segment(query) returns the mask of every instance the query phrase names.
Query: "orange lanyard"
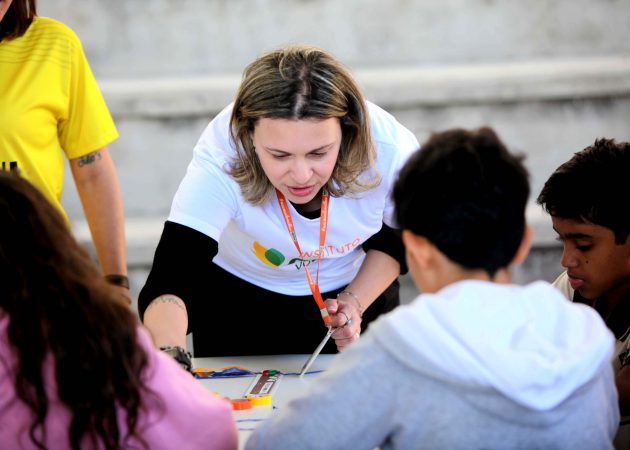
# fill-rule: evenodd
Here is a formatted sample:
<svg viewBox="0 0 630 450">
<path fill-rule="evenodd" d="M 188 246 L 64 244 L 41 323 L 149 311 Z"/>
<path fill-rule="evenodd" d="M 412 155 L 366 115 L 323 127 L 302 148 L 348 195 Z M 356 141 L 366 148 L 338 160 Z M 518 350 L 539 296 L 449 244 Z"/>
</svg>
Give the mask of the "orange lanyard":
<svg viewBox="0 0 630 450">
<path fill-rule="evenodd" d="M 331 320 L 320 292 L 318 284 L 318 277 L 321 258 L 324 251 L 325 240 L 327 228 L 329 195 L 325 189 L 322 194 L 320 218 L 320 236 L 317 264 L 316 280 L 312 278 L 308 267 L 305 262 L 304 267 L 309 286 L 322 316 L 322 318 L 326 326 L 331 326 Z M 287 228 L 300 257 L 302 254 L 295 231 L 289 208 L 284 195 L 280 191 L 276 189 L 277 196 Z"/>
</svg>

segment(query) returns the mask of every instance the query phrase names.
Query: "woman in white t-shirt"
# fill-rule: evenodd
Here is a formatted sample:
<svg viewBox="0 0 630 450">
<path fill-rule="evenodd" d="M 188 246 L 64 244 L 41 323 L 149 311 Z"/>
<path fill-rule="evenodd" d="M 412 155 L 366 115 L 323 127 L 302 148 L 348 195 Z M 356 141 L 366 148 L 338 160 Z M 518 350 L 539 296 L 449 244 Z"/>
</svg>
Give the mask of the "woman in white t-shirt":
<svg viewBox="0 0 630 450">
<path fill-rule="evenodd" d="M 370 321 L 399 304 L 397 276 L 405 270 L 403 247 L 395 228 L 390 190 L 399 168 L 419 145 L 414 135 L 384 110 L 366 101 L 347 69 L 327 52 L 310 46 L 289 46 L 260 56 L 246 68 L 236 99 L 211 121 L 195 146 L 192 160 L 176 194 L 155 255 L 153 267 L 139 298 L 139 311 L 157 346 L 184 353 L 186 333 L 192 332 L 195 356 L 311 353 L 330 326 L 339 327 L 324 352 L 340 350 L 357 339 Z"/>
</svg>

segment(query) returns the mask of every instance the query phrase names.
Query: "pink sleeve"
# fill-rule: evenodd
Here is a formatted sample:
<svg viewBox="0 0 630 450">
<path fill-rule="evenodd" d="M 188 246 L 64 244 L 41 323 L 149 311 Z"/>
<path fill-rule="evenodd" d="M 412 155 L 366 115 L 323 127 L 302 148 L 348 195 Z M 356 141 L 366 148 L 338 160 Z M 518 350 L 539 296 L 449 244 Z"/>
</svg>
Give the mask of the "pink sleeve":
<svg viewBox="0 0 630 450">
<path fill-rule="evenodd" d="M 150 448 L 155 449 L 161 448 L 170 449 L 184 448 L 189 449 L 236 449 L 238 445 L 238 432 L 233 418 L 231 404 L 206 389 L 184 370 L 169 356 L 156 350 L 147 331 L 140 326 L 138 335 L 140 344 L 147 353 L 149 363 L 145 377 L 148 387 L 157 397 L 144 396 L 148 411 L 140 422 L 139 430 Z"/>
</svg>

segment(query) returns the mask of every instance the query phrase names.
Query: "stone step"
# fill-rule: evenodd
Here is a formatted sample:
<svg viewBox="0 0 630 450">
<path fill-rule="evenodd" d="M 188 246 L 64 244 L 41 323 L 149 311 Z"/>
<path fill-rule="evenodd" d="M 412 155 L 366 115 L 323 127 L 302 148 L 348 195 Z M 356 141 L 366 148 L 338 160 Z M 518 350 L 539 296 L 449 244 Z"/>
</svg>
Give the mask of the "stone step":
<svg viewBox="0 0 630 450">
<path fill-rule="evenodd" d="M 509 147 L 526 155 L 525 163 L 532 176 L 532 195 L 537 194 L 552 171 L 576 151 L 590 144 L 598 137 L 612 137 L 630 141 L 630 55 L 495 63 L 483 63 L 428 67 L 393 67 L 357 71 L 356 76 L 365 89 L 367 97 L 391 112 L 422 141 L 432 132 L 455 126 L 472 128 L 484 125 L 493 126 Z M 235 74 L 229 76 L 217 76 L 130 80 L 102 80 L 102 88 L 120 133 L 120 138 L 109 146 L 117 168 L 127 213 L 131 217 L 167 215 L 173 196 L 190 160 L 195 143 L 209 120 L 232 99 L 240 78 Z M 70 176 L 66 178 L 63 203 L 71 219 L 81 219 L 82 210 Z"/>
</svg>

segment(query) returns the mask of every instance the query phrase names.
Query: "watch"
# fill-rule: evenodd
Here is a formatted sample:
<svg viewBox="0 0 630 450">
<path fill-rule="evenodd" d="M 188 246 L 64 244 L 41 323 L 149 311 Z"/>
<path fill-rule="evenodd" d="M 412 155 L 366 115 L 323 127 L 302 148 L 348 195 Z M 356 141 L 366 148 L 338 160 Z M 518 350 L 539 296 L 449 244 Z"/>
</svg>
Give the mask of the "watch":
<svg viewBox="0 0 630 450">
<path fill-rule="evenodd" d="M 192 354 L 180 346 L 166 346 L 158 348 L 163 352 L 169 355 L 175 359 L 185 370 L 192 374 Z"/>
</svg>

